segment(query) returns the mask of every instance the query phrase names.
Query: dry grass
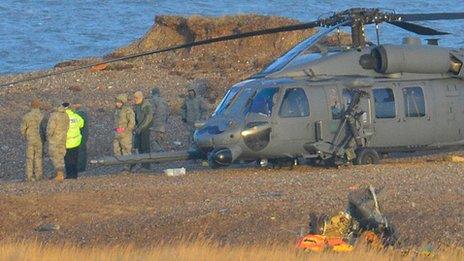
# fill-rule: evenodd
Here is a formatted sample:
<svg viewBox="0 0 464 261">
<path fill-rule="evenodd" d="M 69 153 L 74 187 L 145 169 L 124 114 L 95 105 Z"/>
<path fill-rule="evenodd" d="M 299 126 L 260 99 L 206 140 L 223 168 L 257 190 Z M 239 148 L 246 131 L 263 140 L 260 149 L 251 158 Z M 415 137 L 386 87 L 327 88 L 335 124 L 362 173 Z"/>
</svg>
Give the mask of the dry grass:
<svg viewBox="0 0 464 261">
<path fill-rule="evenodd" d="M 183 244 L 166 244 L 157 246 L 150 248 L 137 248 L 130 246 L 114 246 L 100 247 L 80 248 L 66 244 L 64 246 L 48 245 L 44 245 L 32 242 L 14 243 L 6 243 L 0 244 L 0 260 L 27 260 L 31 261 L 46 260 L 54 261 L 69 260 L 191 260 L 430 260 L 432 257 L 412 252 L 405 254 L 397 250 L 386 250 L 381 252 L 359 248 L 353 252 L 349 253 L 307 253 L 297 250 L 291 246 L 220 246 L 210 241 L 197 241 L 195 242 L 186 242 Z M 435 251 L 432 255 L 434 260 L 464 260 L 464 248 L 447 248 Z"/>
</svg>

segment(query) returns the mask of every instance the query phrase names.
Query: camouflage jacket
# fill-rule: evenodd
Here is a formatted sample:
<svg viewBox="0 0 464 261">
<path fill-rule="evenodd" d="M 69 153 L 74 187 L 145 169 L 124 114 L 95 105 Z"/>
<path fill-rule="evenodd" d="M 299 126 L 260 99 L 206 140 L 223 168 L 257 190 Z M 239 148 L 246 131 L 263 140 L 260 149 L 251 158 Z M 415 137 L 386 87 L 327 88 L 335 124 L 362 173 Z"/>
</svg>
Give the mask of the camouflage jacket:
<svg viewBox="0 0 464 261">
<path fill-rule="evenodd" d="M 65 147 L 67 137 L 67 133 L 69 126 L 69 118 L 66 112 L 64 107 L 59 106 L 50 116 L 47 126 L 47 139 L 50 144 L 63 144 Z"/>
<path fill-rule="evenodd" d="M 181 108 L 181 116 L 183 121 L 190 125 L 194 125 L 194 123 L 198 121 L 205 120 L 207 115 L 207 111 L 208 109 L 204 100 L 201 96 L 195 96 L 194 98 L 186 97 L 183 104 Z"/>
<path fill-rule="evenodd" d="M 135 116 L 135 120 L 136 124 L 135 131 L 139 133 L 142 131 L 146 131 L 147 130 L 151 127 L 153 120 L 153 111 L 151 105 L 147 99 L 144 99 L 142 103 L 142 104 L 135 105 L 135 110 L 134 108 Z"/>
<path fill-rule="evenodd" d="M 128 136 L 132 136 L 132 131 L 134 130 L 135 124 L 135 115 L 132 109 L 128 106 L 124 105 L 121 109 L 116 109 L 116 110 L 114 114 L 114 125 L 116 133 L 116 137 Z M 118 132 L 118 128 L 122 129 Z"/>
<path fill-rule="evenodd" d="M 169 112 L 168 110 L 168 106 L 164 100 L 163 98 L 158 95 L 154 95 L 151 100 L 152 101 L 153 115 L 153 130 L 161 132 L 165 132 L 165 125 L 167 122 Z"/>
<path fill-rule="evenodd" d="M 27 140 L 27 142 L 33 143 L 37 143 L 42 142 L 42 138 L 40 126 L 43 118 L 43 113 L 39 110 L 41 109 L 33 109 L 25 115 L 21 126 L 21 133 L 23 137 Z"/>
</svg>

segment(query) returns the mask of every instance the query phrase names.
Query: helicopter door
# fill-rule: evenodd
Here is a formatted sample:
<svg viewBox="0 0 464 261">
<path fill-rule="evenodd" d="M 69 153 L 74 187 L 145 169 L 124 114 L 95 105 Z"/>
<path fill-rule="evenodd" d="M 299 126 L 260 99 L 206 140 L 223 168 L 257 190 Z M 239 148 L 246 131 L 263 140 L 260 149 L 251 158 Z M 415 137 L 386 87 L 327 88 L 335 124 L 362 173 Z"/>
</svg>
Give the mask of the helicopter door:
<svg viewBox="0 0 464 261">
<path fill-rule="evenodd" d="M 329 107 L 329 132 L 334 136 L 336 132 L 338 127 L 343 113 L 343 109 L 344 109 L 339 95 L 338 88 L 337 86 L 333 86 L 325 88 L 326 94 L 327 104 Z"/>
<path fill-rule="evenodd" d="M 293 156 L 300 155 L 305 152 L 302 144 L 308 142 L 313 132 L 313 128 L 310 123 L 309 119 L 310 113 L 308 96 L 304 89 L 299 87 L 292 87 L 284 89 L 282 101 L 281 101 L 277 117 L 276 116 L 271 136 L 271 140 L 274 146 L 285 155 L 291 155 Z"/>
<path fill-rule="evenodd" d="M 404 140 L 401 140 L 401 116 L 399 112 L 397 104 L 401 99 L 400 93 L 395 92 L 394 88 L 378 86 L 372 89 L 371 102 L 373 98 L 374 109 L 373 118 L 375 133 L 373 137 L 372 146 L 377 147 L 395 147 L 403 145 Z"/>
<path fill-rule="evenodd" d="M 430 105 L 433 102 L 432 89 L 426 87 L 422 84 L 418 84 L 416 85 L 410 85 L 401 88 L 402 96 L 402 110 L 401 133 L 394 136 L 396 137 L 400 136 L 404 143 L 404 145 L 414 146 L 429 145 L 434 143 L 433 130 L 433 126 L 435 121 L 431 112 Z"/>
</svg>

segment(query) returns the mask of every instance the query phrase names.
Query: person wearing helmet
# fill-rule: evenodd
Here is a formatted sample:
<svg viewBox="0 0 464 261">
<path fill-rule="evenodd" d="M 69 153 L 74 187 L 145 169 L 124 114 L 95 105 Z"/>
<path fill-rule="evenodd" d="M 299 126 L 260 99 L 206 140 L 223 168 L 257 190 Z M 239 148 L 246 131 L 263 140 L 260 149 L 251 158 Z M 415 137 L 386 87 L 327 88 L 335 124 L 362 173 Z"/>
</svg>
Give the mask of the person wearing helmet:
<svg viewBox="0 0 464 261">
<path fill-rule="evenodd" d="M 31 111 L 24 116 L 23 121 L 21 127 L 21 132 L 22 136 L 26 139 L 27 144 L 26 153 L 26 180 L 29 181 L 41 180 L 43 177 L 42 152 L 43 144 L 42 136 L 40 132 L 41 127 L 41 123 L 44 116 L 40 109 L 40 105 L 41 103 L 39 99 L 34 99 L 31 103 Z"/>
<path fill-rule="evenodd" d="M 193 136 L 195 129 L 195 123 L 199 121 L 205 120 L 207 111 L 207 108 L 204 99 L 199 95 L 197 95 L 194 85 L 193 84 L 188 87 L 188 93 L 184 100 L 183 104 L 181 108 L 181 113 L 182 121 L 187 124 L 187 126 L 189 133 L 189 145 L 193 147 Z"/>
<path fill-rule="evenodd" d="M 153 124 L 151 128 L 153 140 L 152 141 L 152 150 L 156 152 L 160 152 L 164 150 L 163 146 L 164 142 L 164 138 L 166 130 L 166 126 L 169 112 L 168 111 L 168 106 L 164 99 L 161 97 L 160 93 L 159 88 L 155 87 L 152 90 L 151 103 L 153 111 Z"/>
<path fill-rule="evenodd" d="M 135 125 L 135 115 L 133 110 L 128 104 L 128 98 L 127 94 L 121 94 L 116 97 L 115 101 L 114 124 L 114 130 L 115 132 L 113 142 L 113 152 L 116 157 L 130 155 L 132 152 L 132 133 L 134 129 Z"/>
</svg>

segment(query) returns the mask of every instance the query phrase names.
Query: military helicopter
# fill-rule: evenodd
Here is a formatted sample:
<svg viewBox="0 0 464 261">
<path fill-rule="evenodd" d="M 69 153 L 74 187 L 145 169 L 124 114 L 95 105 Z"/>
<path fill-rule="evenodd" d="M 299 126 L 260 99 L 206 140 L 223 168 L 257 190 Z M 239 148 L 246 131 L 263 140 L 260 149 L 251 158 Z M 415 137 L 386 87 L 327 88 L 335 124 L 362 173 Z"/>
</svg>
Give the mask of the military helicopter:
<svg viewBox="0 0 464 261">
<path fill-rule="evenodd" d="M 400 14 L 374 9 L 355 8 L 310 23 L 216 38 L 220 41 L 281 31 L 317 27 L 324 27 L 319 33 L 303 41 L 255 75 L 231 87 L 209 119 L 199 125 L 194 135 L 197 150 L 191 151 L 135 155 L 124 158 L 109 157 L 94 162 L 102 164 L 113 164 L 143 162 L 160 162 L 185 159 L 206 158 L 212 167 L 228 166 L 233 163 L 257 161 L 261 166 L 271 162 L 290 162 L 302 158 L 314 163 L 338 165 L 352 162 L 356 164 L 371 164 L 379 162 L 380 154 L 399 151 L 433 150 L 464 145 L 464 104 L 460 98 L 464 89 L 464 50 L 437 46 L 435 41 L 423 46 L 418 38 L 408 37 L 400 44 L 374 44 L 366 42 L 363 26 L 373 24 L 377 30 L 380 23 L 386 22 L 420 35 L 442 35 L 447 33 L 410 22 L 413 21 L 451 19 L 464 19 L 464 13 Z M 344 26 L 351 27 L 351 46 L 322 47 L 319 43 L 330 34 Z M 213 38 L 197 44 L 214 42 Z"/>
<path fill-rule="evenodd" d="M 379 9 L 354 8 L 306 23 L 213 38 L 110 60 L 106 63 L 212 43 L 262 35 L 320 27 L 319 32 L 301 42 L 253 76 L 231 87 L 209 119 L 199 124 L 194 136 L 195 150 L 134 155 L 122 157 L 106 157 L 91 162 L 104 165 L 150 162 L 158 163 L 170 161 L 193 159 L 207 159 L 211 167 L 227 166 L 234 163 L 255 161 L 262 165 L 272 162 L 292 162 L 296 159 L 305 159 L 314 164 L 338 165 L 347 163 L 364 164 L 379 163 L 380 154 L 402 151 L 432 150 L 459 147 L 464 144 L 464 103 L 462 97 L 464 90 L 464 49 L 440 47 L 435 40 L 423 45 L 419 38 L 409 37 L 398 44 L 381 44 L 379 38 L 379 24 L 388 23 L 419 35 L 443 35 L 448 33 L 413 23 L 415 21 L 464 19 L 464 13 L 400 14 Z M 351 46 L 325 46 L 321 44 L 326 37 L 334 33 L 338 36 L 340 27 L 349 27 L 351 31 Z M 376 26 L 377 44 L 366 41 L 364 28 L 367 24 Z M 87 65 L 76 69 L 88 68 L 95 65 Z"/>
</svg>

